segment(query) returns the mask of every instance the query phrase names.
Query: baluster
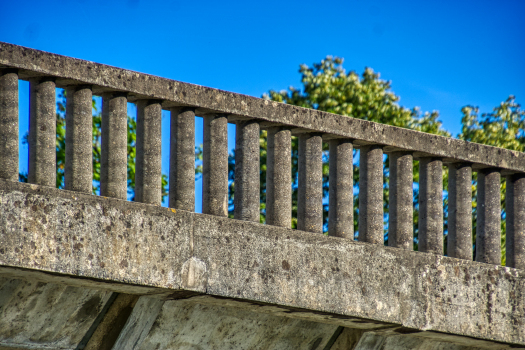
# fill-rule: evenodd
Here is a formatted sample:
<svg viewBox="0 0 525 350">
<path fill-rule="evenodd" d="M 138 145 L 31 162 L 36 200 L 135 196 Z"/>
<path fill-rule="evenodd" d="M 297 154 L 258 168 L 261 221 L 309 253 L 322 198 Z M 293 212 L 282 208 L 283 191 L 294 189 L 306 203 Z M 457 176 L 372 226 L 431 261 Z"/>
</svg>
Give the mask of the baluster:
<svg viewBox="0 0 525 350">
<path fill-rule="evenodd" d="M 500 187 L 500 173 L 498 169 L 486 169 L 478 171 L 478 196 L 476 234 L 476 261 L 500 265 L 501 263 L 501 210 Z"/>
<path fill-rule="evenodd" d="M 443 254 L 443 176 L 442 160 L 435 158 L 420 158 L 419 204 L 419 251 L 437 254 Z"/>
<path fill-rule="evenodd" d="M 260 221 L 260 164 L 259 123 L 252 120 L 250 121 L 241 121 L 237 123 L 236 132 L 235 171 L 234 215 L 234 219 L 258 222 Z"/>
<path fill-rule="evenodd" d="M 101 195 L 111 197 L 122 199 L 127 199 L 127 99 L 125 93 L 107 93 L 103 95 L 102 111 L 101 144 L 101 162 L 100 177 Z"/>
<path fill-rule="evenodd" d="M 219 216 L 227 217 L 228 213 L 228 155 L 227 116 L 218 114 L 220 115 L 208 115 L 204 116 L 204 134 L 203 157 L 203 213 Z"/>
<path fill-rule="evenodd" d="M 412 250 L 413 248 L 413 157 L 411 153 L 403 152 L 394 152 L 389 155 L 390 159 L 389 196 L 389 220 L 388 243 L 389 246 Z"/>
<path fill-rule="evenodd" d="M 521 173 L 507 176 L 506 189 L 506 266 L 525 270 L 525 174 Z"/>
<path fill-rule="evenodd" d="M 18 158 L 19 158 L 18 141 L 19 128 L 18 123 L 18 75 L 17 70 L 9 69 L 0 70 L 0 179 L 12 181 L 18 181 L 19 177 L 19 173 Z"/>
<path fill-rule="evenodd" d="M 321 134 L 309 133 L 299 135 L 298 140 L 298 200 L 297 223 L 297 229 L 305 231 L 319 233 L 323 233 L 323 207 L 322 200 L 323 196 L 322 181 L 322 139 Z"/>
<path fill-rule="evenodd" d="M 52 187 L 56 187 L 56 102 L 55 83 L 53 78 L 44 78 L 30 81 L 30 116 L 28 140 L 29 148 L 28 181 L 30 183 Z"/>
<path fill-rule="evenodd" d="M 135 201 L 151 204 L 160 205 L 162 200 L 161 153 L 161 127 L 162 109 L 160 101 L 152 100 L 139 100 L 137 103 L 137 124 L 136 147 L 135 197 Z"/>
<path fill-rule="evenodd" d="M 373 145 L 369 146 L 363 146 L 360 148 L 359 183 L 359 232 L 358 241 L 367 242 L 377 244 L 383 244 L 384 240 L 383 205 L 383 153 L 382 146 L 378 145 Z"/>
<path fill-rule="evenodd" d="M 448 197 L 449 201 L 448 212 L 448 227 L 447 250 L 447 256 L 468 260 L 472 260 L 472 165 L 463 163 L 453 163 L 449 165 L 449 176 Z"/>
<path fill-rule="evenodd" d="M 292 200 L 291 175 L 291 131 L 287 129 L 279 127 L 273 127 L 268 129 L 267 135 L 267 167 L 266 190 L 266 224 L 288 228 L 291 228 Z"/>
<path fill-rule="evenodd" d="M 66 148 L 65 171 L 65 189 L 68 190 L 92 194 L 93 159 L 92 146 L 92 94 L 91 87 L 85 86 L 71 86 L 66 88 Z"/>
<path fill-rule="evenodd" d="M 190 211 L 195 211 L 195 108 L 176 107 L 170 109 L 171 113 L 170 161 L 169 198 L 169 206 L 175 208 Z"/>
<path fill-rule="evenodd" d="M 353 239 L 354 235 L 353 210 L 353 146 L 351 140 L 332 139 L 329 143 L 329 219 L 328 223 L 329 227 L 329 235 Z"/>
</svg>

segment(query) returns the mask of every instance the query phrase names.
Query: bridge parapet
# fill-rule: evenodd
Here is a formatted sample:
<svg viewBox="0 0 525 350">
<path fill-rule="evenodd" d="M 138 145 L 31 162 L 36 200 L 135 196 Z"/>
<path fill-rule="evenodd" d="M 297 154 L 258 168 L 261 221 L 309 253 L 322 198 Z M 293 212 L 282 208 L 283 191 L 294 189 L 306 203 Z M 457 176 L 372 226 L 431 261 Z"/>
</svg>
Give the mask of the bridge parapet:
<svg viewBox="0 0 525 350">
<path fill-rule="evenodd" d="M 174 291 L 190 291 L 199 294 L 281 306 L 296 316 L 310 312 L 316 320 L 355 328 L 355 324 L 388 324 L 525 345 L 524 323 L 525 215 L 525 154 L 264 100 L 6 44 L 0 42 L 0 165 L 2 221 L 0 264 L 6 275 L 23 268 L 88 278 L 79 285 L 99 289 L 103 280 L 112 292 L 169 296 Z M 30 80 L 29 183 L 37 186 L 18 184 L 18 79 Z M 65 190 L 54 190 L 56 173 L 55 87 L 67 88 Z M 92 143 L 91 96 L 102 96 L 101 198 L 89 196 L 92 186 Z M 136 204 L 127 202 L 127 101 L 137 104 Z M 161 207 L 161 110 L 171 111 L 169 211 Z M 194 149 L 195 115 L 204 117 L 203 178 L 203 214 L 195 214 Z M 266 225 L 259 224 L 259 130 L 268 129 Z M 234 220 L 227 218 L 228 180 L 227 122 L 236 123 L 235 184 Z M 292 230 L 291 137 L 299 137 L 298 230 Z M 330 143 L 329 236 L 323 234 L 322 144 Z M 413 252 L 413 220 L 412 177 L 414 160 L 420 160 L 419 251 Z M 353 148 L 360 148 L 358 242 L 353 242 Z M 383 154 L 390 155 L 388 248 L 383 246 Z M 443 165 L 449 168 L 448 257 L 443 257 Z M 500 177 L 506 177 L 506 267 L 501 267 L 501 218 Z M 472 172 L 478 172 L 476 256 L 472 262 Z"/>
</svg>

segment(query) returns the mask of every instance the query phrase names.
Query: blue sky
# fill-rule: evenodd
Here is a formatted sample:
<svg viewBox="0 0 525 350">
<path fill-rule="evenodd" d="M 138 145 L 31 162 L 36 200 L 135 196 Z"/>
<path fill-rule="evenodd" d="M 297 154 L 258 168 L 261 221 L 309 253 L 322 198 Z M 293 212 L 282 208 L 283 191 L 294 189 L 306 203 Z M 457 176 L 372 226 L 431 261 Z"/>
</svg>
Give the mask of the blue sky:
<svg viewBox="0 0 525 350">
<path fill-rule="evenodd" d="M 258 2 L 236 1 L 83 1 L 52 0 L 19 2 L 0 0 L 0 40 L 11 43 L 178 80 L 261 97 L 269 89 L 284 89 L 291 85 L 300 86 L 299 65 L 318 62 L 328 55 L 345 57 L 345 69 L 361 73 L 366 65 L 381 73 L 381 78 L 392 81 L 393 91 L 401 97 L 400 104 L 407 107 L 419 106 L 424 111 L 439 110 L 444 127 L 456 135 L 460 130 L 460 108 L 467 104 L 477 105 L 486 113 L 513 93 L 521 103 L 525 98 L 525 0 L 476 1 L 271 1 Z M 24 124 L 25 85 L 21 83 L 21 128 Z M 167 159 L 167 148 L 163 148 L 163 158 Z"/>
</svg>

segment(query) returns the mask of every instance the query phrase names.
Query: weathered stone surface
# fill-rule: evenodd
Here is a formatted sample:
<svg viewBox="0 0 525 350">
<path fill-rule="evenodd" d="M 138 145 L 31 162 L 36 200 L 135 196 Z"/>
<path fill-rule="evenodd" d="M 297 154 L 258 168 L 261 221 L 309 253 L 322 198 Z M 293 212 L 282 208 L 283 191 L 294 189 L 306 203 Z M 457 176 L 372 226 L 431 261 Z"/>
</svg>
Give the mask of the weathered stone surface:
<svg viewBox="0 0 525 350">
<path fill-rule="evenodd" d="M 160 205 L 162 200 L 162 169 L 161 146 L 161 126 L 162 110 L 160 101 L 154 100 L 140 100 L 137 104 L 137 122 L 136 145 L 135 191 L 135 201 L 144 203 Z"/>
<path fill-rule="evenodd" d="M 29 149 L 28 172 L 28 182 L 40 185 L 47 186 L 56 187 L 56 111 L 55 84 L 53 79 L 46 78 L 30 81 L 30 118 L 28 138 Z"/>
<path fill-rule="evenodd" d="M 433 158 L 424 158 L 420 160 L 419 205 L 419 243 L 418 247 L 420 252 L 430 252 L 436 254 L 443 254 L 443 175 L 442 160 Z"/>
<path fill-rule="evenodd" d="M 388 245 L 395 247 L 412 250 L 414 237 L 413 230 L 413 158 L 412 154 L 400 152 L 394 152 L 389 155 L 390 159 L 389 214 Z"/>
<path fill-rule="evenodd" d="M 115 347 L 114 349 L 144 350 L 193 349 L 269 349 L 281 350 L 294 349 L 324 349 L 333 334 L 338 327 L 334 325 L 257 313 L 247 311 L 243 309 L 196 303 L 189 299 L 187 300 L 169 300 L 165 302 L 154 324 L 146 338 L 141 342 L 129 342 L 128 346 Z M 140 309 L 136 308 L 137 312 L 142 313 Z"/>
<path fill-rule="evenodd" d="M 127 98 L 122 94 L 115 94 L 107 93 L 103 95 L 102 112 L 101 141 L 100 188 L 100 194 L 103 196 L 125 199 L 127 198 Z"/>
<path fill-rule="evenodd" d="M 178 209 L 193 211 L 195 210 L 195 113 L 194 109 L 188 108 L 171 108 L 170 143 L 170 160 L 169 197 L 169 206 Z"/>
<path fill-rule="evenodd" d="M 383 245 L 384 240 L 383 235 L 384 228 L 383 207 L 383 151 L 381 146 L 375 145 L 363 147 L 360 150 L 359 181 L 359 232 L 358 237 L 359 241 Z"/>
<path fill-rule="evenodd" d="M 432 156 L 453 158 L 457 160 L 505 169 L 525 172 L 525 154 L 517 152 L 419 132 L 323 112 L 265 100 L 248 96 L 181 82 L 54 54 L 5 43 L 0 43 L 0 68 L 5 67 L 19 68 L 21 79 L 44 75 L 58 77 L 57 86 L 64 86 L 71 82 L 92 84 L 97 93 L 105 91 L 127 91 L 136 98 L 163 99 L 166 108 L 174 106 L 192 106 L 219 113 L 231 114 L 305 128 L 311 130 L 393 147 L 406 150 L 421 152 Z"/>
<path fill-rule="evenodd" d="M 6 70 L 0 69 L 0 164 L 0 179 L 6 179 L 12 181 L 18 181 L 18 173 L 19 169 L 18 162 L 19 155 L 18 138 L 19 133 L 18 126 L 18 78 L 17 71 L 12 69 Z"/>
<path fill-rule="evenodd" d="M 66 105 L 65 167 L 64 176 L 65 189 L 85 193 L 92 193 L 93 170 L 92 141 L 92 92 L 89 86 L 78 85 L 80 86 L 68 86 L 66 90 L 67 94 Z"/>
<path fill-rule="evenodd" d="M 516 174 L 507 177 L 506 210 L 506 226 L 507 230 L 506 243 L 506 265 L 512 267 L 525 270 L 525 174 Z"/>
<path fill-rule="evenodd" d="M 75 349 L 91 326 L 111 295 L 111 292 L 84 288 L 76 288 L 65 285 L 15 279 L 0 277 L 0 346 L 43 349 Z"/>
<path fill-rule="evenodd" d="M 172 289 L 176 295 L 183 290 L 209 295 L 222 303 L 232 299 L 254 310 L 280 313 L 289 317 L 307 317 L 314 321 L 348 326 L 354 328 L 377 328 L 394 324 L 420 330 L 429 330 L 525 345 L 525 278 L 521 270 L 364 243 L 333 237 L 207 215 L 183 212 L 147 205 L 97 197 L 32 185 L 0 181 L 0 263 L 3 271 L 39 271 L 47 278 L 80 277 L 71 279 L 73 283 L 93 286 L 102 283 L 108 290 L 117 290 L 120 283 L 158 289 L 160 294 L 166 295 L 166 289 Z"/>
<path fill-rule="evenodd" d="M 447 255 L 453 257 L 472 261 L 472 168 L 470 164 L 451 164 L 449 167 L 449 184 L 448 189 L 449 195 L 447 249 Z"/>
<path fill-rule="evenodd" d="M 478 196 L 477 211 L 476 234 L 476 255 L 475 260 L 481 262 L 501 265 L 501 221 L 500 174 L 499 170 L 489 169 L 478 172 Z"/>
<path fill-rule="evenodd" d="M 353 146 L 350 140 L 330 140 L 329 147 L 329 217 L 328 225 L 329 227 L 329 235 L 351 239 L 354 239 L 353 204 Z"/>
</svg>

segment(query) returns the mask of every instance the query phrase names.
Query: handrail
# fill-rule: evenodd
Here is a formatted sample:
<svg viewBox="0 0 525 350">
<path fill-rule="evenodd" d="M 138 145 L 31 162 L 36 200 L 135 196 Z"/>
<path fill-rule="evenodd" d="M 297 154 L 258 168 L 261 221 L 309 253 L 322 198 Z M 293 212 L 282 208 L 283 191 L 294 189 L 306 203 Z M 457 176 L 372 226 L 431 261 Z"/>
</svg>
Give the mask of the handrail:
<svg viewBox="0 0 525 350">
<path fill-rule="evenodd" d="M 384 153 L 391 154 L 391 199 L 389 245 L 411 250 L 412 229 L 412 161 L 420 159 L 420 194 L 419 251 L 443 254 L 443 222 L 442 173 L 444 164 L 450 168 L 449 256 L 471 259 L 471 221 L 472 171 L 478 171 L 478 225 L 476 261 L 499 264 L 500 246 L 500 178 L 507 175 L 507 266 L 525 269 L 525 153 L 493 147 L 294 106 L 168 79 L 0 42 L 0 161 L 7 166 L 0 170 L 0 177 L 16 181 L 18 176 L 17 153 L 18 130 L 14 126 L 19 115 L 16 107 L 18 79 L 31 81 L 31 125 L 49 124 L 54 115 L 49 106 L 55 86 L 68 88 L 66 120 L 66 189 L 88 193 L 91 187 L 90 134 L 91 98 L 93 94 L 103 96 L 102 195 L 125 199 L 125 150 L 123 146 L 125 129 L 126 101 L 137 103 L 137 144 L 136 201 L 160 204 L 160 115 L 163 108 L 171 111 L 170 207 L 193 211 L 194 189 L 190 186 L 192 173 L 187 169 L 193 160 L 194 124 L 189 121 L 197 115 L 204 117 L 203 212 L 220 216 L 227 216 L 227 122 L 237 122 L 236 182 L 235 219 L 258 221 L 259 182 L 252 179 L 259 173 L 258 134 L 261 128 L 268 128 L 267 199 L 267 223 L 288 228 L 291 222 L 290 145 L 292 134 L 299 135 L 298 227 L 305 231 L 322 232 L 322 152 L 322 141 L 329 141 L 331 157 L 329 234 L 353 239 L 352 162 L 352 148 L 360 148 L 359 240 L 377 244 L 383 244 L 382 170 Z M 30 181 L 48 186 L 50 182 L 34 173 L 52 173 L 53 155 L 49 150 L 55 131 L 44 128 L 48 131 L 30 131 Z M 110 152 L 116 141 L 119 152 Z"/>
</svg>

